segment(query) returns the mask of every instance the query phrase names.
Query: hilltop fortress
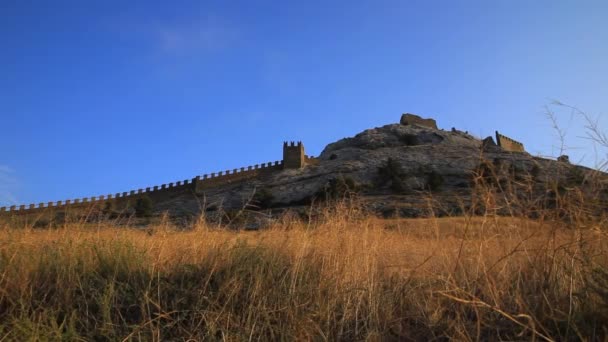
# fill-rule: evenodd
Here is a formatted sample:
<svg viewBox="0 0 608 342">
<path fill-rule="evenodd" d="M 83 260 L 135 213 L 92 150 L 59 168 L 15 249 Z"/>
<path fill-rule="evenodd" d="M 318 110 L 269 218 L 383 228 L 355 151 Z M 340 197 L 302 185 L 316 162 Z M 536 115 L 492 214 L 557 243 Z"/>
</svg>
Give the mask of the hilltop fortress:
<svg viewBox="0 0 608 342">
<path fill-rule="evenodd" d="M 101 208 L 109 206 L 118 210 L 124 210 L 130 207 L 140 198 L 147 197 L 155 204 L 175 198 L 187 196 L 191 198 L 200 198 L 209 193 L 228 186 L 234 186 L 272 179 L 279 179 L 283 182 L 303 173 L 311 166 L 317 167 L 324 164 L 333 167 L 345 167 L 349 162 L 340 164 L 340 160 L 335 160 L 334 155 L 326 158 L 312 157 L 305 154 L 304 144 L 300 141 L 283 142 L 283 160 L 270 162 L 197 176 L 190 179 L 120 193 L 53 202 L 5 207 L 0 207 L 0 215 L 5 217 L 18 216 L 40 216 L 48 214 L 52 217 L 59 213 L 94 208 Z M 401 116 L 400 126 L 407 130 L 412 129 L 416 131 L 422 130 L 436 136 L 455 134 L 460 137 L 464 133 L 453 129 L 451 133 L 438 129 L 435 119 L 424 119 L 414 114 L 406 113 Z M 497 146 L 504 152 L 513 152 L 520 153 L 525 152 L 523 144 L 496 132 Z M 288 187 L 280 186 L 281 191 L 289 191 Z M 289 174 L 288 170 L 296 171 Z M 433 137 L 432 144 L 436 143 Z"/>
<path fill-rule="evenodd" d="M 125 192 L 63 201 L 34 204 L 5 207 L 0 207 L 0 213 L 28 214 L 39 213 L 47 209 L 61 210 L 66 208 L 89 207 L 93 205 L 102 205 L 110 201 L 116 207 L 124 207 L 145 195 L 154 202 L 173 196 L 188 194 L 202 195 L 206 189 L 262 177 L 269 174 L 286 169 L 300 169 L 308 165 L 315 165 L 319 161 L 313 157 L 306 155 L 303 142 L 283 142 L 283 160 L 258 164 L 237 169 L 216 172 L 197 176 L 191 179 Z"/>
</svg>

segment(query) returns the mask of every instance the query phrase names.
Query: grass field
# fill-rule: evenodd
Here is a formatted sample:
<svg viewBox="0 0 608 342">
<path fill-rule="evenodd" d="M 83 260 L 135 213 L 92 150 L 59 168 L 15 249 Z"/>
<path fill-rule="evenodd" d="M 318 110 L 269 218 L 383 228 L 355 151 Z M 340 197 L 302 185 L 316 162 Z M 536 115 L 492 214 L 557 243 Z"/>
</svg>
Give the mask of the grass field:
<svg viewBox="0 0 608 342">
<path fill-rule="evenodd" d="M 421 340 L 453 338 L 459 340 L 556 340 L 579 339 L 602 340 L 608 336 L 608 246 L 604 220 L 571 223 L 489 216 L 428 219 L 377 219 L 346 205 L 329 210 L 313 224 L 286 217 L 263 231 L 233 231 L 199 224 L 186 231 L 176 229 L 167 222 L 146 229 L 118 228 L 108 224 L 72 224 L 59 229 L 16 229 L 6 226 L 0 233 L 0 339 L 7 340 Z"/>
</svg>

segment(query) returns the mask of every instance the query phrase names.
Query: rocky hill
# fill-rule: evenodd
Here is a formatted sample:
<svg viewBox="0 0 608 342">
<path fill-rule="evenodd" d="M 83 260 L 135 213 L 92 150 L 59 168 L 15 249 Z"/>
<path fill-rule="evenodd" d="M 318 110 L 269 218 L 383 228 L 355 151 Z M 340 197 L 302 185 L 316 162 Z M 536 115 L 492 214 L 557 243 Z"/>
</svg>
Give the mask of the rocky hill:
<svg viewBox="0 0 608 342">
<path fill-rule="evenodd" d="M 157 205 L 156 210 L 170 212 L 175 215 L 192 214 L 204 207 L 210 213 L 220 209 L 233 209 L 263 207 L 278 210 L 308 205 L 314 201 L 356 193 L 365 207 L 382 215 L 414 216 L 459 214 L 466 210 L 488 211 L 487 204 L 478 203 L 474 189 L 479 188 L 495 197 L 492 210 L 506 214 L 519 210 L 541 209 L 551 206 L 557 196 L 582 187 L 586 180 L 596 179 L 599 173 L 584 167 L 572 165 L 566 161 L 557 161 L 535 157 L 525 152 L 510 152 L 496 145 L 491 137 L 481 140 L 457 130 L 446 131 L 420 125 L 389 124 L 385 126 L 366 130 L 354 136 L 329 144 L 318 157 L 318 163 L 299 169 L 282 170 L 260 178 L 210 189 L 195 196 L 182 196 Z"/>
<path fill-rule="evenodd" d="M 354 136 L 327 145 L 318 158 L 313 159 L 301 154 L 304 167 L 289 168 L 276 163 L 264 169 L 248 171 L 223 176 L 230 181 L 205 183 L 213 186 L 198 187 L 199 177 L 168 192 L 152 192 L 150 210 L 152 214 L 168 213 L 170 217 L 187 219 L 204 212 L 209 219 L 219 218 L 232 211 L 244 209 L 275 214 L 287 210 L 305 210 L 312 203 L 319 203 L 327 200 L 356 197 L 363 207 L 380 215 L 413 217 L 432 215 L 459 215 L 464 212 L 527 215 L 539 215 L 543 210 L 553 208 L 566 198 L 574 198 L 594 205 L 590 212 L 604 210 L 608 193 L 604 173 L 568 163 L 566 156 L 553 160 L 535 157 L 523 151 L 522 144 L 497 133 L 497 139 L 506 141 L 505 146 L 497 146 L 492 137 L 481 140 L 456 129 L 449 131 L 438 129 L 434 120 L 425 120 L 413 115 L 404 115 L 401 122 L 366 130 Z M 128 216 L 134 213 L 136 201 L 149 195 L 140 191 L 127 197 L 104 202 L 97 200 L 97 212 L 82 203 L 40 209 L 10 212 L 5 217 L 37 215 L 37 219 L 44 217 L 46 221 L 53 221 L 70 211 L 78 216 Z"/>
</svg>

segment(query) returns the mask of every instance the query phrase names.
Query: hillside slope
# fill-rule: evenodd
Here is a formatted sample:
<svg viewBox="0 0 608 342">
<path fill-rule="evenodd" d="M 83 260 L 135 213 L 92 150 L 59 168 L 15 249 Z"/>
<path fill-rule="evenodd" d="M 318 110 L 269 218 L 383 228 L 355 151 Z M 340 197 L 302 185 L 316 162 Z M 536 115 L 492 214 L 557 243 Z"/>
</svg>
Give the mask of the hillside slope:
<svg viewBox="0 0 608 342">
<path fill-rule="evenodd" d="M 170 184 L 152 192 L 132 191 L 128 196 L 110 199 L 99 198 L 91 202 L 39 208 L 6 212 L 2 216 L 30 224 L 37 221 L 61 223 L 68 215 L 78 220 L 89 219 L 128 217 L 135 213 L 138 202 L 148 196 L 152 216 L 167 212 L 170 217 L 188 220 L 204 211 L 206 217 L 213 220 L 240 209 L 265 210 L 275 214 L 291 209 L 304 213 L 311 203 L 357 195 L 359 202 L 364 208 L 383 216 L 401 216 L 405 217 L 459 215 L 464 212 L 518 215 L 541 215 L 545 209 L 556 209 L 568 199 L 586 203 L 586 212 L 593 213 L 605 210 L 608 196 L 606 174 L 567 162 L 538 158 L 524 152 L 510 152 L 495 144 L 491 137 L 481 140 L 461 131 L 435 129 L 434 121 L 431 127 L 413 123 L 388 125 L 366 130 L 354 136 L 327 145 L 318 158 L 307 158 L 305 167 L 292 169 L 284 168 L 283 162 L 268 163 L 259 170 L 257 164 L 253 171 L 243 171 L 200 181 L 200 177 L 174 185 Z"/>
<path fill-rule="evenodd" d="M 482 141 L 466 133 L 457 130 L 447 131 L 416 125 L 389 124 L 385 126 L 366 130 L 353 137 L 343 139 L 328 145 L 318 157 L 318 164 L 299 169 L 278 171 L 265 177 L 210 189 L 196 195 L 177 198 L 158 204 L 156 210 L 168 211 L 176 215 L 198 212 L 203 206 L 210 212 L 218 208 L 235 209 L 247 207 L 255 193 L 261 191 L 272 200 L 269 207 L 282 208 L 304 205 L 325 198 L 324 192 L 340 193 L 349 187 L 360 195 L 365 206 L 384 215 L 393 213 L 402 216 L 417 216 L 429 214 L 429 209 L 436 215 L 455 214 L 476 206 L 474 186 L 482 184 L 498 195 L 497 202 L 513 202 L 514 197 L 520 201 L 525 200 L 526 209 L 530 209 L 530 205 L 541 207 L 549 205 L 559 193 L 563 194 L 583 184 L 586 179 L 597 178 L 598 172 L 568 163 L 534 157 L 525 152 L 508 152 L 493 143 L 491 139 Z M 498 203 L 498 212 L 507 212 L 516 209 Z"/>
</svg>

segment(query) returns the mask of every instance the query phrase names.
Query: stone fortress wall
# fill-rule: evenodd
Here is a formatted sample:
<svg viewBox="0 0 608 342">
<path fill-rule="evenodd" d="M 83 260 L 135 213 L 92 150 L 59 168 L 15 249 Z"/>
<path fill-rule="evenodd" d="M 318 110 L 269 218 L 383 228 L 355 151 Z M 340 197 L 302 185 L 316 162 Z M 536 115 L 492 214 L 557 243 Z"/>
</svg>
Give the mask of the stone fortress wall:
<svg viewBox="0 0 608 342">
<path fill-rule="evenodd" d="M 246 167 L 198 176 L 190 180 L 186 180 L 125 192 L 72 200 L 5 207 L 0 207 L 0 215 L 7 214 L 23 215 L 55 211 L 64 211 L 70 208 L 79 209 L 105 206 L 109 201 L 116 208 L 125 208 L 135 203 L 138 198 L 148 197 L 155 203 L 172 197 L 181 194 L 202 195 L 205 190 L 262 177 L 284 169 L 298 169 L 310 165 L 318 164 L 319 160 L 305 154 L 304 147 L 301 141 L 296 143 L 292 141 L 283 143 L 283 160 L 279 161 L 264 163 Z M 415 125 L 438 129 L 435 119 L 424 119 L 414 114 L 406 113 L 401 116 L 400 124 L 405 125 Z M 523 144 L 503 135 L 496 131 L 497 144 L 506 151 L 519 152 L 525 152 Z"/>
<path fill-rule="evenodd" d="M 404 113 L 401 117 L 400 124 L 405 125 L 415 125 L 432 128 L 434 129 L 438 129 L 436 121 L 434 119 L 428 118 L 426 119 L 414 114 L 408 113 Z M 515 152 L 525 152 L 524 146 L 522 143 L 503 135 L 496 131 L 496 144 L 506 151 Z M 453 127 L 452 131 L 456 131 Z"/>
<path fill-rule="evenodd" d="M 495 132 L 496 136 L 496 141 L 497 145 L 504 149 L 504 150 L 514 152 L 525 152 L 524 146 L 522 143 L 508 137 L 499 133 L 498 131 Z"/>
<path fill-rule="evenodd" d="M 287 168 L 295 168 L 285 166 L 285 160 L 252 165 L 235 169 L 211 173 L 180 181 L 119 193 L 61 201 L 5 207 L 0 207 L 0 215 L 5 214 L 25 215 L 34 214 L 39 214 L 50 211 L 64 211 L 68 209 L 81 209 L 97 207 L 102 208 L 107 202 L 111 202 L 114 208 L 123 208 L 135 203 L 136 200 L 145 196 L 156 202 L 181 194 L 201 194 L 208 189 L 262 177 Z M 283 152 L 290 162 L 294 160 L 301 160 L 300 167 L 318 163 L 315 157 L 304 155 L 304 146 L 300 141 L 297 146 L 292 141 L 290 146 L 286 141 Z"/>
</svg>

